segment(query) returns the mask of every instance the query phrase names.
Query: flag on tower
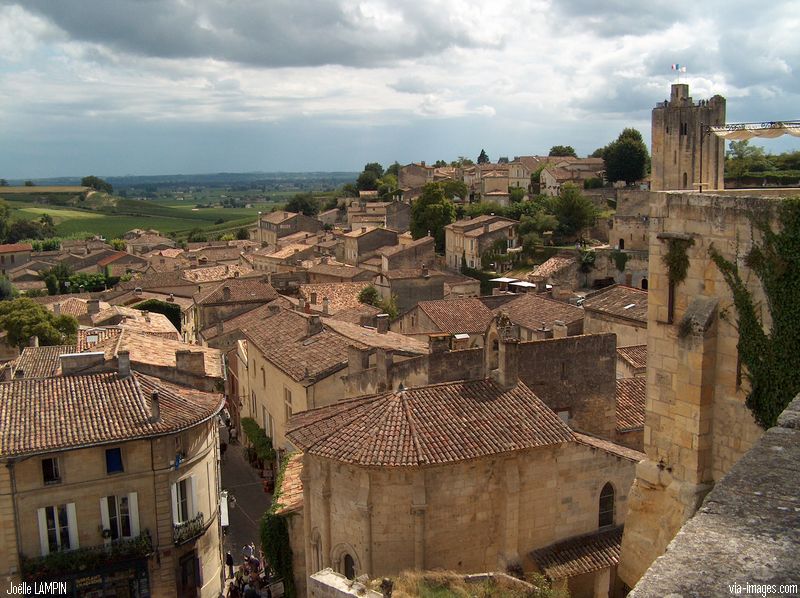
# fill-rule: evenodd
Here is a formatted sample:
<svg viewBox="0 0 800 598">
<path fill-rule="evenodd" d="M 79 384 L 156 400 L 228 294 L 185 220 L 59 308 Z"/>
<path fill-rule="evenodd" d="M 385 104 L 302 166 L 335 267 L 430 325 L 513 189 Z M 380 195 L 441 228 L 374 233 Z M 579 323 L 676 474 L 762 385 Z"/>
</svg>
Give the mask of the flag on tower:
<svg viewBox="0 0 800 598">
<path fill-rule="evenodd" d="M 682 65 L 676 63 L 671 65 L 671 69 L 675 71 L 682 72 L 686 72 L 686 66 Z"/>
</svg>

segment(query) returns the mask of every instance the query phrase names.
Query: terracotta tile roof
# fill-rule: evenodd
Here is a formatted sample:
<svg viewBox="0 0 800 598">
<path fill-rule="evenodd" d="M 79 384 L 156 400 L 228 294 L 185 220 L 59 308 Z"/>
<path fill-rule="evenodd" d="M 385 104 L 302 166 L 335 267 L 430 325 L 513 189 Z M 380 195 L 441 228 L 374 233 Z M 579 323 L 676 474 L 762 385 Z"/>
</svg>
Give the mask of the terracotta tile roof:
<svg viewBox="0 0 800 598">
<path fill-rule="evenodd" d="M 623 527 L 616 528 L 578 537 L 568 539 L 534 551 L 530 553 L 532 558 L 547 577 L 552 580 L 568 578 L 608 568 L 618 566 L 619 560 Z"/>
<path fill-rule="evenodd" d="M 577 258 L 573 257 L 565 257 L 555 256 L 550 258 L 538 266 L 533 271 L 528 274 L 528 277 L 535 277 L 548 278 L 556 275 L 577 262 Z"/>
<path fill-rule="evenodd" d="M 360 324 L 362 316 L 367 316 L 371 318 L 382 312 L 379 308 L 365 304 L 360 304 L 357 306 L 343 309 L 336 312 L 330 319 Z"/>
<path fill-rule="evenodd" d="M 168 248 L 166 249 L 154 250 L 144 254 L 142 257 L 146 258 L 155 257 L 159 257 L 176 258 L 182 254 L 184 250 L 180 248 Z"/>
<path fill-rule="evenodd" d="M 371 284 L 363 280 L 363 282 L 345 282 L 329 283 L 301 284 L 299 288 L 300 295 L 308 302 L 310 302 L 312 293 L 316 293 L 316 303 L 311 304 L 311 308 L 316 311 L 322 311 L 323 307 L 323 298 L 327 297 L 329 301 L 329 313 L 334 314 L 342 309 L 358 307 L 361 304 L 358 299 L 360 292 L 365 288 Z"/>
<path fill-rule="evenodd" d="M 363 235 L 365 235 L 381 228 L 376 226 L 364 225 L 344 234 L 345 237 L 353 238 L 357 238 Z"/>
<path fill-rule="evenodd" d="M 418 248 L 424 245 L 433 245 L 434 241 L 433 237 L 425 236 L 408 243 L 395 245 L 393 246 L 388 246 L 378 249 L 379 253 L 383 255 L 390 256 L 400 253 L 407 250 Z M 398 238 L 399 239 L 403 238 L 401 234 Z"/>
<path fill-rule="evenodd" d="M 637 369 L 646 368 L 647 362 L 647 345 L 632 345 L 634 346 L 618 347 L 617 350 L 617 355 L 628 363 L 632 368 Z"/>
<path fill-rule="evenodd" d="M 458 298 L 460 299 L 422 301 L 417 304 L 419 310 L 425 313 L 433 322 L 440 332 L 452 334 L 463 333 L 484 333 L 495 315 L 478 298 Z"/>
<path fill-rule="evenodd" d="M 620 432 L 643 428 L 645 419 L 646 391 L 646 378 L 642 377 L 620 379 L 616 380 L 616 429 Z"/>
<path fill-rule="evenodd" d="M 517 298 L 493 310 L 494 313 L 505 312 L 514 323 L 532 330 L 540 329 L 543 321 L 547 327 L 552 327 L 554 321 L 558 320 L 563 321 L 566 325 L 583 319 L 584 313 L 581 308 L 566 303 L 543 297 L 533 293 L 526 293 Z"/>
<path fill-rule="evenodd" d="M 0 253 L 9 253 L 25 251 L 32 251 L 32 245 L 27 243 L 17 243 L 13 244 L 0 244 Z"/>
<path fill-rule="evenodd" d="M 288 426 L 288 437 L 293 444 L 314 455 L 364 466 L 384 466 L 393 467 L 443 464 L 531 448 L 574 441 L 573 435 L 569 428 L 522 383 L 509 390 L 503 390 L 490 380 L 475 380 L 425 386 L 350 400 L 300 413 L 290 419 Z"/>
<path fill-rule="evenodd" d="M 263 258 L 278 260 L 282 260 L 290 258 L 296 255 L 305 255 L 313 250 L 313 246 L 304 244 L 295 243 L 289 244 L 274 251 L 267 253 L 255 252 Z"/>
<path fill-rule="evenodd" d="M 68 315 L 77 318 L 88 314 L 88 299 L 83 299 L 72 296 L 67 296 L 61 301 L 57 301 L 46 305 L 48 310 L 54 312 L 56 304 L 60 305 L 60 313 L 63 315 Z M 101 310 L 108 309 L 112 306 L 105 302 L 100 302 L 99 306 Z"/>
<path fill-rule="evenodd" d="M 116 288 L 123 290 L 134 290 L 135 288 L 148 289 L 163 287 L 173 287 L 180 286 L 195 287 L 195 283 L 182 279 L 182 270 L 175 270 L 167 272 L 150 272 L 144 275 L 118 284 Z"/>
<path fill-rule="evenodd" d="M 98 327 L 96 328 L 79 328 L 77 335 L 77 344 L 76 351 L 81 352 L 92 350 L 97 344 L 119 336 L 123 329 L 119 327 Z"/>
<path fill-rule="evenodd" d="M 162 293 L 144 291 L 137 293 L 132 291 L 122 295 L 113 298 L 114 304 L 123 305 L 129 305 L 135 307 L 136 305 L 149 299 L 153 299 L 167 303 L 174 303 L 180 306 L 182 310 L 189 308 L 194 304 L 193 300 L 189 298 Z"/>
<path fill-rule="evenodd" d="M 206 421 L 220 411 L 223 405 L 222 395 L 179 387 L 135 372 L 123 379 L 115 372 L 97 374 L 14 380 L 0 383 L 0 457 L 38 454 L 175 433 Z M 161 418 L 156 422 L 151 422 L 149 405 L 152 392 L 158 390 Z"/>
<path fill-rule="evenodd" d="M 64 354 L 73 353 L 77 351 L 76 345 L 58 345 L 54 346 L 25 347 L 20 355 L 12 364 L 12 369 L 16 378 L 43 378 L 55 376 L 60 372 L 60 355 Z"/>
<path fill-rule="evenodd" d="M 267 222 L 274 224 L 279 224 L 298 215 L 295 213 L 284 211 L 274 211 L 261 216 L 261 220 Z"/>
<path fill-rule="evenodd" d="M 176 351 L 188 349 L 196 353 L 201 351 L 204 355 L 205 376 L 210 377 L 223 378 L 222 354 L 220 350 L 198 345 L 190 345 L 178 340 L 172 340 L 148 334 L 143 334 L 128 330 L 123 330 L 119 334 L 106 339 L 89 348 L 92 351 L 104 351 L 107 359 L 116 358 L 120 351 L 128 350 L 134 369 L 137 364 L 145 364 L 165 368 L 176 368 Z"/>
<path fill-rule="evenodd" d="M 296 452 L 290 455 L 285 469 L 279 492 L 279 505 L 275 512 L 276 514 L 281 515 L 291 512 L 301 510 L 303 506 L 303 486 L 301 478 L 303 467 L 303 452 Z"/>
<path fill-rule="evenodd" d="M 335 332 L 325 329 L 313 335 L 308 336 L 310 316 L 287 310 L 242 330 L 249 342 L 249 350 L 258 349 L 264 357 L 296 381 L 329 373 L 345 367 L 347 363 L 348 347 L 352 345 L 366 348 L 361 343 L 350 341 Z"/>
<path fill-rule="evenodd" d="M 597 449 L 601 450 L 615 456 L 623 458 L 637 463 L 647 456 L 643 453 L 638 451 L 615 443 L 607 440 L 602 439 L 586 434 L 574 432 L 576 440 L 581 444 Z"/>
<path fill-rule="evenodd" d="M 375 348 L 381 348 L 401 353 L 417 355 L 430 353 L 428 344 L 417 339 L 394 332 L 378 333 L 377 329 L 334 319 L 325 319 L 325 326 L 345 338 L 350 344 L 360 345 Z"/>
<path fill-rule="evenodd" d="M 261 305 L 222 322 L 222 333 L 227 334 L 236 330 L 241 330 L 252 326 L 274 315 L 272 306 L 274 302 L 267 304 Z M 219 329 L 217 325 L 206 328 L 200 332 L 205 340 L 209 340 L 217 337 Z"/>
<path fill-rule="evenodd" d="M 485 234 L 493 233 L 502 230 L 515 227 L 518 223 L 515 221 L 496 221 L 488 224 L 488 231 L 486 231 L 484 227 L 479 227 L 468 231 L 464 233 L 464 237 L 477 238 Z M 502 195 L 509 195 L 506 193 L 502 193 Z"/>
<path fill-rule="evenodd" d="M 334 264 L 330 263 L 326 264 L 320 263 L 321 264 L 316 264 L 308 269 L 308 273 L 334 276 L 345 279 L 349 278 L 353 278 L 367 272 L 364 269 L 344 264 Z"/>
<path fill-rule="evenodd" d="M 185 280 L 193 282 L 210 282 L 222 280 L 229 278 L 234 278 L 236 273 L 243 277 L 253 273 L 255 271 L 249 266 L 237 265 L 233 265 L 219 265 L 185 270 L 182 275 Z"/>
<path fill-rule="evenodd" d="M 137 256 L 133 256 L 125 251 L 116 251 L 108 255 L 97 261 L 97 265 L 102 267 L 112 263 L 120 259 L 127 257 L 135 257 L 140 260 Z"/>
<path fill-rule="evenodd" d="M 179 340 L 180 334 L 169 319 L 163 314 L 152 312 L 147 313 L 143 311 L 124 306 L 113 305 L 106 309 L 102 309 L 91 317 L 92 325 L 101 326 L 105 324 L 116 325 L 141 332 Z"/>
<path fill-rule="evenodd" d="M 238 302 L 268 302 L 277 298 L 278 294 L 272 286 L 261 277 L 250 277 L 246 278 L 233 278 L 225 280 L 204 295 L 195 297 L 195 303 L 200 304 L 208 304 Z M 230 297 L 225 300 L 225 287 L 230 290 Z"/>
<path fill-rule="evenodd" d="M 623 285 L 613 285 L 587 297 L 583 304 L 583 308 L 588 311 L 603 313 L 640 322 L 646 325 L 647 321 L 647 291 Z"/>
</svg>

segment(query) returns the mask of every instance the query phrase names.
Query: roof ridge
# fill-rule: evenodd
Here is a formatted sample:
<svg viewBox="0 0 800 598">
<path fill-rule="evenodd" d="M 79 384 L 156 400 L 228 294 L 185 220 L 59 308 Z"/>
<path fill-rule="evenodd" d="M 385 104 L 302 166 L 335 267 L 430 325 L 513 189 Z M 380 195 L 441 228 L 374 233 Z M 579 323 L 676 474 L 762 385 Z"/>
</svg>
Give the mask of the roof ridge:
<svg viewBox="0 0 800 598">
<path fill-rule="evenodd" d="M 331 413 L 317 420 L 291 428 L 287 427 L 287 433 L 301 430 L 309 426 L 318 424 L 319 421 L 328 420 L 347 412 L 360 407 L 365 404 L 374 402 L 379 400 L 387 394 L 385 393 L 378 395 L 369 395 L 373 398 L 366 398 L 362 397 L 349 399 L 328 405 L 304 411 L 303 414 L 306 414 L 325 409 L 328 409 Z M 304 449 L 303 452 L 311 450 L 313 446 L 326 439 L 333 434 L 338 432 L 339 428 L 333 428 L 327 433 L 321 436 L 310 446 Z M 349 402 L 345 409 L 335 411 L 329 407 L 340 406 Z M 355 420 L 355 418 L 348 422 L 348 424 Z"/>
<path fill-rule="evenodd" d="M 431 461 L 427 451 L 423 449 L 418 437 L 414 420 L 411 408 L 405 394 L 405 389 L 402 389 L 395 394 L 399 396 L 409 427 L 409 431 L 417 454 L 416 465 L 422 465 Z"/>
</svg>

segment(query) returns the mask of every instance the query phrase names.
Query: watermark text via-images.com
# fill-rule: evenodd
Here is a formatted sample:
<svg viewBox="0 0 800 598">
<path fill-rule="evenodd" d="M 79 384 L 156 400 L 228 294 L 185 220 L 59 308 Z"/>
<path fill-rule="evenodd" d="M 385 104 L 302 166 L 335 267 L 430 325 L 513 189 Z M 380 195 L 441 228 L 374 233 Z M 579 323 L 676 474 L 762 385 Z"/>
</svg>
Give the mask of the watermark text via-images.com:
<svg viewBox="0 0 800 598">
<path fill-rule="evenodd" d="M 759 596 L 765 598 L 770 596 L 777 597 L 783 597 L 796 596 L 800 595 L 798 588 L 798 584 L 768 584 L 746 583 L 733 583 L 728 585 L 729 593 L 734 596 L 751 597 Z"/>
</svg>

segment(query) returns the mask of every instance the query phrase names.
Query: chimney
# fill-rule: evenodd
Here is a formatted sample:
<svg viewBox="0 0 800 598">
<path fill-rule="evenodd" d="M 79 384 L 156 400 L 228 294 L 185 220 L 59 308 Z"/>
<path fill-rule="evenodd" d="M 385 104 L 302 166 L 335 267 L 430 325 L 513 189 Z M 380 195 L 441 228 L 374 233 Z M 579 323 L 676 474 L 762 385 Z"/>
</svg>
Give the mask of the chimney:
<svg viewBox="0 0 800 598">
<path fill-rule="evenodd" d="M 328 297 L 323 297 L 322 304 L 322 313 L 325 315 L 329 315 L 330 311 L 329 301 Z"/>
<path fill-rule="evenodd" d="M 317 302 L 317 293 L 315 292 L 311 292 L 310 297 L 310 303 L 312 304 L 316 304 Z"/>
<path fill-rule="evenodd" d="M 223 288 L 223 300 L 228 302 L 231 298 L 231 292 L 230 287 L 226 286 L 224 287 Z"/>
<path fill-rule="evenodd" d="M 118 369 L 118 374 L 120 378 L 125 378 L 131 375 L 131 367 L 129 351 L 127 350 L 122 350 L 117 353 Z"/>
<path fill-rule="evenodd" d="M 307 322 L 307 332 L 309 337 L 316 334 L 322 332 L 323 328 L 321 320 L 319 315 L 312 315 Z"/>
<path fill-rule="evenodd" d="M 553 338 L 559 339 L 560 338 L 566 338 L 568 334 L 566 325 L 563 321 L 559 320 L 554 320 L 552 328 L 553 334 Z"/>
<path fill-rule="evenodd" d="M 389 315 L 385 313 L 381 313 L 376 315 L 377 325 L 377 332 L 380 334 L 387 334 L 389 327 Z"/>
<path fill-rule="evenodd" d="M 421 274 L 423 278 L 428 278 L 429 276 L 429 271 L 427 266 L 423 263 L 421 267 Z"/>
<path fill-rule="evenodd" d="M 150 422 L 155 423 L 160 421 L 160 409 L 159 392 L 157 389 L 152 391 L 150 398 Z"/>
<path fill-rule="evenodd" d="M 501 339 L 499 346 L 499 356 L 498 369 L 493 372 L 493 376 L 497 384 L 506 391 L 517 385 L 518 381 L 518 348 L 519 344 L 517 339 L 509 338 L 511 339 Z"/>
<path fill-rule="evenodd" d="M 449 349 L 450 339 L 450 335 L 446 333 L 429 334 L 429 353 L 441 353 L 445 352 Z"/>
<path fill-rule="evenodd" d="M 369 353 L 367 349 L 361 349 L 352 345 L 348 347 L 348 375 L 360 372 L 368 368 L 369 366 Z"/>
<path fill-rule="evenodd" d="M 205 375 L 205 354 L 201 351 L 196 352 L 186 349 L 180 349 L 175 352 L 176 362 L 176 368 L 179 373 L 184 373 L 204 377 Z"/>
<path fill-rule="evenodd" d="M 376 353 L 377 382 L 379 386 L 383 384 L 383 388 L 378 390 L 385 390 L 389 388 L 390 373 L 393 365 L 393 352 L 390 350 L 379 348 Z"/>
<path fill-rule="evenodd" d="M 234 271 L 233 276 L 234 278 L 238 278 L 240 276 L 240 272 L 238 269 Z"/>
<path fill-rule="evenodd" d="M 299 311 L 304 312 L 305 312 L 306 302 L 304 298 L 300 296 L 298 306 L 299 307 Z"/>
<path fill-rule="evenodd" d="M 55 316 L 60 316 L 61 314 L 61 304 L 56 302 L 53 306 L 53 312 Z"/>
<path fill-rule="evenodd" d="M 368 232 L 367 231 L 367 227 L 366 226 L 362 226 L 361 228 L 361 232 L 364 233 Z"/>
<path fill-rule="evenodd" d="M 34 335 L 29 338 L 29 346 L 32 347 L 39 347 L 39 340 L 38 336 Z"/>
<path fill-rule="evenodd" d="M 169 302 L 174 302 L 174 294 L 172 293 L 170 293 L 169 298 L 166 300 Z"/>
<path fill-rule="evenodd" d="M 279 313 L 280 311 L 280 306 L 276 304 L 269 304 L 268 308 L 270 313 L 270 315 L 275 315 Z"/>
</svg>

